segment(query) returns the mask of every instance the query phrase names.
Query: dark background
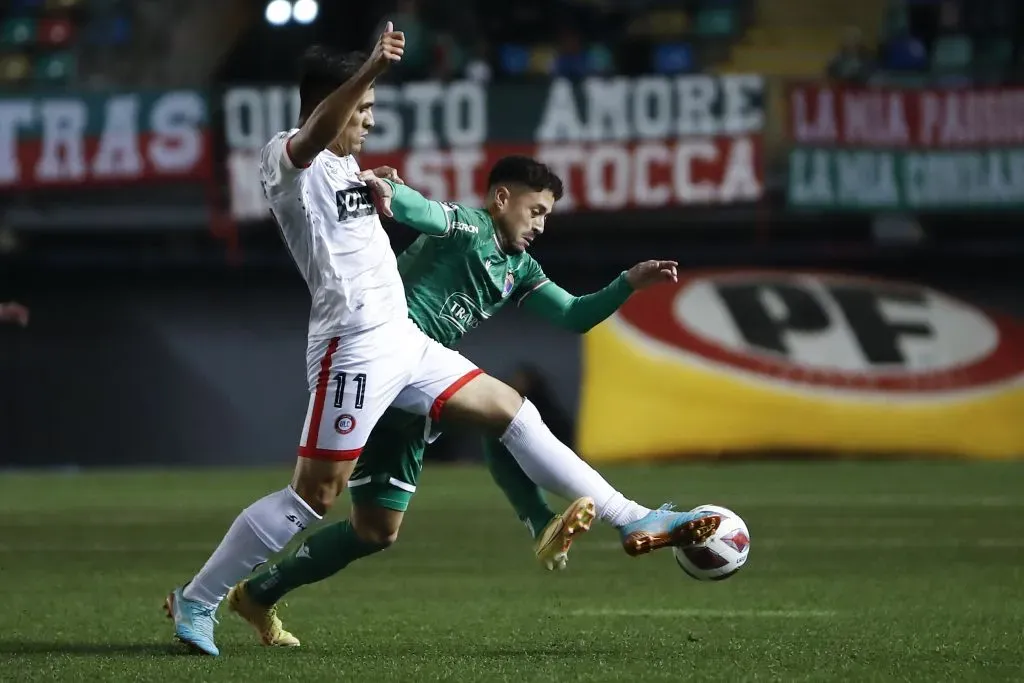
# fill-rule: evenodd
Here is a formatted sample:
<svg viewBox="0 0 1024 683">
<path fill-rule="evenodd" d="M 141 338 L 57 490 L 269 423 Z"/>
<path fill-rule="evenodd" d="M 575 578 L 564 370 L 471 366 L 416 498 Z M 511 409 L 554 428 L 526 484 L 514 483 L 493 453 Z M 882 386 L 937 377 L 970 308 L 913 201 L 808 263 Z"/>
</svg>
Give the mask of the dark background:
<svg viewBox="0 0 1024 683">
<path fill-rule="evenodd" d="M 10 191 L 0 195 L 0 301 L 16 299 L 33 309 L 29 328 L 0 327 L 0 466 L 290 463 L 306 405 L 304 358 L 308 295 L 269 221 L 223 227 L 218 189 L 187 185 Z M 557 215 L 533 252 L 553 278 L 576 293 L 597 289 L 638 259 L 677 258 L 684 268 L 762 266 L 869 273 L 929 284 L 977 303 L 1023 313 L 1020 266 L 1024 243 L 1020 213 L 990 212 L 895 216 L 796 213 L 786 208 L 784 164 L 768 159 L 768 195 L 758 204 L 734 207 L 681 207 L 663 211 Z M 8 81 L 4 92 L 189 87 L 216 89 L 246 83 L 283 83 L 293 79 L 295 58 L 312 40 L 365 49 L 387 6 L 323 1 L 314 25 L 271 27 L 263 20 L 263 3 L 239 1 L 212 8 L 201 2 L 154 4 L 155 18 L 129 3 L 106 3 L 103 12 L 84 2 L 57 17 L 76 29 L 70 44 L 2 43 L 0 70 L 8 79 L 10 59 L 23 55 L 33 67 L 54 54 L 72 54 L 72 69 L 51 80 L 34 71 Z M 555 74 L 510 73 L 503 66 L 503 46 L 510 42 L 551 45 L 565 54 L 577 40 L 606 48 L 614 62 L 592 73 L 647 73 L 663 68 L 648 59 L 659 42 L 687 44 L 694 58 L 687 71 L 714 70 L 754 22 L 754 2 L 731 2 L 737 18 L 734 29 L 716 36 L 699 35 L 691 24 L 676 38 L 646 38 L 623 34 L 622 28 L 644 13 L 666 9 L 697 13 L 700 3 L 624 3 L 522 2 L 513 21 L 495 22 L 485 3 L 426 1 L 394 8 L 418 16 L 433 43 L 425 64 L 393 78 L 454 78 L 465 68 L 444 47 L 452 36 L 469 53 L 481 52 L 495 82 L 587 75 L 573 61 L 557 62 Z M 562 409 L 573 415 L 579 387 L 579 340 L 510 310 L 472 334 L 461 348 L 471 359 L 501 378 L 524 363 L 540 368 Z M 885 55 L 894 40 L 917 39 L 928 47 L 945 31 L 948 2 L 910 3 L 908 28 L 894 38 L 868 36 L 870 73 L 843 76 L 857 82 L 886 77 Z M 977 6 L 1011 13 L 1000 25 L 1014 46 L 1001 70 L 980 72 L 972 65 L 952 82 L 950 74 L 918 73 L 922 85 L 950 87 L 973 82 L 1017 83 L 1019 72 L 1016 4 L 989 1 Z M 474 438 L 443 444 L 436 457 L 478 457 Z M 105 41 L 88 32 L 115 19 L 123 20 L 128 37 Z M 223 32 L 222 44 L 182 39 L 205 23 Z M 3 22 L 48 10 L 26 1 L 0 12 Z M 397 252 L 411 240 L 411 230 L 388 225 Z M 805 74 L 769 73 L 769 91 Z M 958 30 L 984 37 L 991 26 L 975 27 L 973 14 Z M 823 79 L 837 63 L 826 54 L 816 69 Z"/>
</svg>

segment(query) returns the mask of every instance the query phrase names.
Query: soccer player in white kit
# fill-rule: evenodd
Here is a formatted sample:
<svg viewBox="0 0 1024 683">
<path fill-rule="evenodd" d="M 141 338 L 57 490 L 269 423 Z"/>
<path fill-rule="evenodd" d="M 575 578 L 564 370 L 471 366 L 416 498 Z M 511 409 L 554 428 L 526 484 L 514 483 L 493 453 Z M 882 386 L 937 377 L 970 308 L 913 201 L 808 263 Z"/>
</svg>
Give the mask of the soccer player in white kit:
<svg viewBox="0 0 1024 683">
<path fill-rule="evenodd" d="M 437 420 L 442 415 L 496 432 L 528 476 L 540 486 L 571 499 L 591 498 L 600 517 L 618 527 L 630 527 L 646 550 L 695 541 L 716 529 L 719 518 L 645 508 L 625 497 L 551 434 L 533 405 L 510 387 L 484 373 L 462 355 L 428 338 L 410 319 L 394 253 L 354 157 L 373 125 L 373 81 L 393 62 L 401 60 L 405 37 L 389 23 L 369 58 L 360 63 L 316 47 L 306 54 L 300 90 L 301 114 L 298 128 L 276 134 L 263 149 L 260 170 L 264 189 L 284 239 L 313 297 L 306 350 L 310 397 L 291 485 L 265 496 L 242 511 L 208 561 L 190 582 L 171 591 L 164 605 L 174 622 L 176 637 L 196 652 L 219 655 L 213 636 L 214 614 L 230 588 L 290 541 L 295 534 L 321 519 L 344 487 L 375 423 L 390 405 Z M 283 630 L 275 612 L 269 610 L 265 632 L 273 645 L 298 645 L 298 640 Z M 542 232 L 544 218 L 523 207 L 524 230 Z M 363 529 L 388 528 L 390 510 L 380 510 L 381 519 L 356 520 Z M 398 178 L 391 169 L 381 169 L 379 174 Z M 435 235 L 442 239 L 451 229 L 450 224 Z"/>
</svg>

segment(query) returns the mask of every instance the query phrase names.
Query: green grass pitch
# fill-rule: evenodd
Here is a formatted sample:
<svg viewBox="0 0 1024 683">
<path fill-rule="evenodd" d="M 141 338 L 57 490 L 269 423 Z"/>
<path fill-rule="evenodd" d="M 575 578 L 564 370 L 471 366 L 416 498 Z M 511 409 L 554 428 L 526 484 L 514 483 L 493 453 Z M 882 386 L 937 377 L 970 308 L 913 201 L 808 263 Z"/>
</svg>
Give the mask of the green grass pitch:
<svg viewBox="0 0 1024 683">
<path fill-rule="evenodd" d="M 298 650 L 270 650 L 259 646 L 247 625 L 222 609 L 218 659 L 183 654 L 160 607 L 168 588 L 194 574 L 241 507 L 288 481 L 288 470 L 129 472 L 77 474 L 2 474 L 0 483 L 0 680 L 9 681 L 454 681 L 916 681 L 1021 680 L 1024 668 L 1024 463 L 888 462 L 822 462 L 610 467 L 603 471 L 625 492 L 651 506 L 669 499 L 687 507 L 714 501 L 743 514 L 752 532 L 751 559 L 738 576 L 720 583 L 699 583 L 684 576 L 666 550 L 634 560 L 616 548 L 614 533 L 600 527 L 574 545 L 567 572 L 552 575 L 535 566 L 528 537 L 482 469 L 428 466 L 399 542 L 392 550 L 357 563 L 327 582 L 292 593 L 281 613 L 286 625 L 304 641 Z"/>
</svg>

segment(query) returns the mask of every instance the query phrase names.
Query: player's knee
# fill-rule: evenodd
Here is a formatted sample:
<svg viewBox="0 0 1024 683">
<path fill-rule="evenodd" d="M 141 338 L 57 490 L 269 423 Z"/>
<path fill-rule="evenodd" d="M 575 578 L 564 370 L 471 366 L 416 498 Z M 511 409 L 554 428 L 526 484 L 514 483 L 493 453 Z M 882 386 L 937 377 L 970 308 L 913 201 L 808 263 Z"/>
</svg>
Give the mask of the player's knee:
<svg viewBox="0 0 1024 683">
<path fill-rule="evenodd" d="M 444 412 L 444 417 L 472 423 L 481 426 L 495 434 L 500 435 L 505 431 L 520 411 L 524 399 L 520 393 L 508 385 L 488 375 L 484 375 L 462 389 L 449 399 Z"/>
<path fill-rule="evenodd" d="M 490 398 L 487 418 L 490 426 L 495 433 L 500 434 L 504 432 L 516 417 L 522 406 L 524 399 L 520 393 L 511 387 L 503 383 L 496 383 Z"/>
<path fill-rule="evenodd" d="M 398 529 L 376 528 L 377 527 L 366 530 L 366 535 L 359 534 L 361 539 L 366 543 L 383 548 L 387 548 L 394 544 L 398 538 Z"/>
<path fill-rule="evenodd" d="M 344 488 L 344 480 L 300 480 L 294 483 L 293 487 L 300 498 L 318 514 L 323 516 L 330 510 Z"/>
<path fill-rule="evenodd" d="M 353 506 L 352 523 L 356 535 L 364 542 L 384 549 L 391 546 L 397 541 L 402 520 L 404 516 L 402 512 L 372 505 L 357 505 Z"/>
</svg>

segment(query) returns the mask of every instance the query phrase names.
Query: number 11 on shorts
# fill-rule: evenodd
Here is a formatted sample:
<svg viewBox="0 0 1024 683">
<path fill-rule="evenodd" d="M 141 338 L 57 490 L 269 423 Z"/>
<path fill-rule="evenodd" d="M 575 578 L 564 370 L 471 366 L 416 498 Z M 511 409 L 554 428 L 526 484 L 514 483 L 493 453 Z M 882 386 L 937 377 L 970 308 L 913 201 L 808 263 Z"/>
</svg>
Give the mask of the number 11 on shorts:
<svg viewBox="0 0 1024 683">
<path fill-rule="evenodd" d="M 357 409 L 363 409 L 366 381 L 366 373 L 358 373 L 352 377 L 352 381 L 356 385 L 356 389 L 353 407 Z M 347 381 L 347 373 L 340 372 L 335 375 L 334 380 L 336 386 L 334 400 L 334 407 L 339 408 L 343 408 L 344 397 Z"/>
</svg>

